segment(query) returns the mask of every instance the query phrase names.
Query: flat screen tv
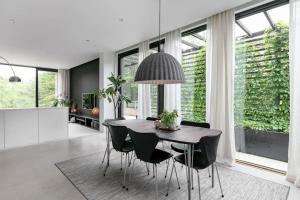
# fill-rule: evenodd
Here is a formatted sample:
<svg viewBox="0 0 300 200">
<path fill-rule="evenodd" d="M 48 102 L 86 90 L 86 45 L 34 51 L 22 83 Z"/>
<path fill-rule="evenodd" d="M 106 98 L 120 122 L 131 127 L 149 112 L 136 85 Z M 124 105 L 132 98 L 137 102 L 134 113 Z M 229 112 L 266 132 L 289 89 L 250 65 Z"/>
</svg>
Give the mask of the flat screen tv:
<svg viewBox="0 0 300 200">
<path fill-rule="evenodd" d="M 85 109 L 93 109 L 95 106 L 95 95 L 91 93 L 82 93 L 82 108 Z"/>
</svg>

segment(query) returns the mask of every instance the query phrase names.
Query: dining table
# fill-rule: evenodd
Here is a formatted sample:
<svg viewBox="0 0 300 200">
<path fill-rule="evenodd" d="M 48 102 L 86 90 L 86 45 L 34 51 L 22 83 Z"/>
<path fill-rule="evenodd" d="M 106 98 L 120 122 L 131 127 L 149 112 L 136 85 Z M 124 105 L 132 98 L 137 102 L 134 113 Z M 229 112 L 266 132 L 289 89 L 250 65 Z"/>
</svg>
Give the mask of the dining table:
<svg viewBox="0 0 300 200">
<path fill-rule="evenodd" d="M 106 139 L 107 143 L 106 152 L 106 160 L 107 160 L 105 169 L 104 174 L 109 166 L 111 148 L 110 147 L 110 136 L 108 128 L 109 125 L 120 126 L 124 126 L 136 132 L 145 133 L 155 133 L 159 139 L 163 141 L 167 141 L 176 143 L 180 143 L 186 145 L 186 156 L 187 164 L 186 162 L 187 170 L 186 169 L 187 177 L 187 183 L 188 199 L 191 200 L 192 198 L 191 190 L 192 188 L 192 177 L 191 177 L 193 154 L 193 149 L 194 145 L 198 143 L 203 137 L 208 136 L 212 136 L 222 134 L 221 130 L 204 128 L 191 126 L 181 125 L 179 129 L 175 131 L 163 130 L 156 127 L 153 121 L 142 119 L 131 119 L 127 120 L 108 120 L 103 123 L 106 128 Z M 212 187 L 214 187 L 214 169 L 212 165 Z"/>
</svg>

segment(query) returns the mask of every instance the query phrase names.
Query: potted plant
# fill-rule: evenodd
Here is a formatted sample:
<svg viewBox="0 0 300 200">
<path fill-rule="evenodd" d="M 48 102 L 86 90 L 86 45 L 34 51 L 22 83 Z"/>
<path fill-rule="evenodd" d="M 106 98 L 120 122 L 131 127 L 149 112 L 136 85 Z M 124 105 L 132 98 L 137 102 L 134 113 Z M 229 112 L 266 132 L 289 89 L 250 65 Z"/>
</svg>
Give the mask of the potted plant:
<svg viewBox="0 0 300 200">
<path fill-rule="evenodd" d="M 113 103 L 114 111 L 114 118 L 117 119 L 117 114 L 118 110 L 122 104 L 122 102 L 125 102 L 126 104 L 131 103 L 131 102 L 130 98 L 122 94 L 121 93 L 121 88 L 124 83 L 126 83 L 126 80 L 121 77 L 120 75 L 116 76 L 116 75 L 112 73 L 110 77 L 108 77 L 108 80 L 112 83 L 110 84 L 109 84 L 107 88 L 104 88 L 99 90 L 95 92 L 95 96 L 96 96 L 100 99 L 106 99 L 110 102 L 108 103 Z"/>
<path fill-rule="evenodd" d="M 172 112 L 164 111 L 161 115 L 160 113 L 161 124 L 161 128 L 175 130 L 177 127 L 177 121 L 178 115 L 177 110 L 173 110 Z"/>
</svg>

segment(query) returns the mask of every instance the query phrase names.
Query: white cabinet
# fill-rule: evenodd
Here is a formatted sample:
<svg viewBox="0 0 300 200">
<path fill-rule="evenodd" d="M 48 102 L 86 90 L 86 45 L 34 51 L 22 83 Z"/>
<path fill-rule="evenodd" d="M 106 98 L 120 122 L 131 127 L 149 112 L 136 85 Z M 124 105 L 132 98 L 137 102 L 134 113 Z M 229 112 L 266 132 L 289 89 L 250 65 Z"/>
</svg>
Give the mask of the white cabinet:
<svg viewBox="0 0 300 200">
<path fill-rule="evenodd" d="M 39 142 L 44 142 L 68 138 L 68 126 L 65 125 L 68 124 L 68 109 L 64 108 L 55 108 L 57 109 L 49 108 L 39 109 Z"/>
<path fill-rule="evenodd" d="M 6 109 L 0 110 L 0 149 L 4 149 L 11 148 L 36 144 L 43 142 L 51 141 L 68 138 L 68 108 L 62 107 L 60 108 L 43 108 L 21 109 Z"/>
<path fill-rule="evenodd" d="M 34 144 L 38 144 L 38 110 L 36 109 L 15 109 L 17 110 L 13 110 L 5 111 L 5 120 L 4 124 L 5 130 L 5 147 L 8 148 L 23 146 Z"/>
</svg>

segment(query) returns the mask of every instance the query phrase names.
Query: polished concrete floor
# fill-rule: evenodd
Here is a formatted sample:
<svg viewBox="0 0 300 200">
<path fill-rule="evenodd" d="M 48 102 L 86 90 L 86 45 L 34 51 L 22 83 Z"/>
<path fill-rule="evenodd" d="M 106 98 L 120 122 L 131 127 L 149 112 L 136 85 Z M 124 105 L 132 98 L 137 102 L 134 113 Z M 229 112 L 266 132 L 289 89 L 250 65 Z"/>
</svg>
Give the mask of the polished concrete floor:
<svg viewBox="0 0 300 200">
<path fill-rule="evenodd" d="M 48 143 L 32 146 L 8 150 L 4 151 L 0 151 L 0 199 L 3 200 L 84 200 L 84 198 L 56 167 L 54 164 L 57 162 L 67 160 L 73 158 L 98 152 L 103 152 L 105 148 L 105 135 L 101 133 L 99 134 L 80 137 L 67 140 Z M 287 182 L 283 176 L 278 175 L 258 170 L 253 168 L 236 165 L 234 169 L 270 180 L 291 186 L 289 200 L 296 200 L 300 199 L 300 189 L 293 186 Z M 103 154 L 99 153 L 99 160 Z"/>
</svg>

